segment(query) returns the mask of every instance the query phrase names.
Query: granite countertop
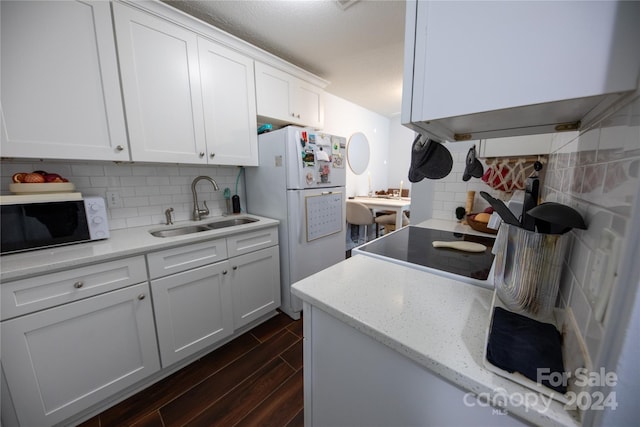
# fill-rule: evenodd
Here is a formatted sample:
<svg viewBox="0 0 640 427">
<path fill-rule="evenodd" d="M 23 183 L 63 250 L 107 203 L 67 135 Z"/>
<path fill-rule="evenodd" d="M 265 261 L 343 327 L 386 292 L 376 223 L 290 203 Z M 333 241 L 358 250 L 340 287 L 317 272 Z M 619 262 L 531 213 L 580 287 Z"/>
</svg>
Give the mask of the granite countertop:
<svg viewBox="0 0 640 427">
<path fill-rule="evenodd" d="M 111 230 L 109 239 L 7 255 L 0 256 L 0 282 L 4 282 L 98 262 L 129 256 L 137 255 L 178 246 L 231 236 L 235 234 L 254 231 L 278 225 L 280 221 L 251 214 L 243 214 L 230 217 L 210 217 L 198 222 L 192 221 L 177 222 L 173 225 L 167 226 L 161 224 L 116 230 Z M 233 218 L 250 217 L 258 220 L 256 222 L 214 230 L 164 238 L 152 236 L 149 231 L 158 229 L 177 228 L 188 225 L 195 225 Z"/>
<path fill-rule="evenodd" d="M 305 301 L 404 355 L 462 388 L 477 394 L 488 393 L 493 396 L 531 393 L 531 390 L 485 369 L 483 362 L 483 352 L 487 330 L 489 326 L 493 291 L 415 269 L 363 255 L 357 255 L 292 285 L 293 293 Z M 566 411 L 559 402 L 553 401 L 547 410 L 540 401 L 536 404 L 507 405 L 507 410 L 514 415 L 538 425 L 580 426 L 576 413 Z M 468 226 L 453 222 L 430 220 L 418 225 L 433 228 L 442 228 L 452 231 L 473 232 Z"/>
</svg>

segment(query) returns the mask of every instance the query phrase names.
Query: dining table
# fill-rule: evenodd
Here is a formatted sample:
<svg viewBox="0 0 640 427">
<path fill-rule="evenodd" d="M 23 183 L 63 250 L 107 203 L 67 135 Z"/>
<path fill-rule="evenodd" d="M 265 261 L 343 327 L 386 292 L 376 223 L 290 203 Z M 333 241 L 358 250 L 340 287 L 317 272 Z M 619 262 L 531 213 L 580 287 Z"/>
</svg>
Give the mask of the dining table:
<svg viewBox="0 0 640 427">
<path fill-rule="evenodd" d="M 398 230 L 402 227 L 402 212 L 408 211 L 410 209 L 411 201 L 411 197 L 397 197 L 381 195 L 382 196 L 356 196 L 353 200 L 366 205 L 369 209 L 376 210 L 383 210 L 394 211 L 396 214 L 396 220 L 395 229 Z"/>
</svg>

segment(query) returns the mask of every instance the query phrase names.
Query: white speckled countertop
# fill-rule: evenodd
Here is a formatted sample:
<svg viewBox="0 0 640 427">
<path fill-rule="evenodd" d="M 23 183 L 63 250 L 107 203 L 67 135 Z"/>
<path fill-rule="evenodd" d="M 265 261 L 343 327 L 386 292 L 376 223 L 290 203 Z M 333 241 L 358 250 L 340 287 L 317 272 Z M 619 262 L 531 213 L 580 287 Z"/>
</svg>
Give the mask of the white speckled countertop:
<svg viewBox="0 0 640 427">
<path fill-rule="evenodd" d="M 142 254 L 177 246 L 225 237 L 235 234 L 253 231 L 277 225 L 280 221 L 249 214 L 242 214 L 225 217 L 210 217 L 198 222 L 190 221 L 178 222 L 171 226 L 155 225 L 116 230 L 110 230 L 110 239 L 1 256 L 0 261 L 0 282 L 4 283 L 8 281 L 104 261 L 127 256 Z M 250 217 L 258 220 L 256 222 L 214 230 L 166 238 L 152 236 L 148 231 L 152 230 L 174 228 L 243 217 Z"/>
<path fill-rule="evenodd" d="M 478 394 L 510 396 L 531 393 L 529 389 L 485 369 L 483 363 L 483 351 L 489 320 L 493 291 L 397 264 L 362 255 L 357 255 L 292 285 L 293 294 L 349 325 L 406 356 L 462 388 Z M 578 426 L 577 413 L 566 411 L 560 403 L 554 401 L 546 411 L 542 404 L 507 405 L 508 412 L 537 425 Z M 468 226 L 453 222 L 431 220 L 418 225 L 454 231 L 473 232 Z"/>
</svg>

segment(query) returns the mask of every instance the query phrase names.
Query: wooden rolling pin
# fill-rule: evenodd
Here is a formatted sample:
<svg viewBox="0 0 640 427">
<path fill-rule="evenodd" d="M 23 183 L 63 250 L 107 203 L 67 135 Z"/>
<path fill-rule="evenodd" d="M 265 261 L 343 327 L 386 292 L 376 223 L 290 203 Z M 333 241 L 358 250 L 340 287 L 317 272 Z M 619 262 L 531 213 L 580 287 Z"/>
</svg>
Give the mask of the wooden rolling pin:
<svg viewBox="0 0 640 427">
<path fill-rule="evenodd" d="M 449 248 L 469 252 L 483 252 L 488 248 L 484 245 L 477 243 L 465 241 L 433 241 L 432 244 L 434 248 Z"/>
</svg>

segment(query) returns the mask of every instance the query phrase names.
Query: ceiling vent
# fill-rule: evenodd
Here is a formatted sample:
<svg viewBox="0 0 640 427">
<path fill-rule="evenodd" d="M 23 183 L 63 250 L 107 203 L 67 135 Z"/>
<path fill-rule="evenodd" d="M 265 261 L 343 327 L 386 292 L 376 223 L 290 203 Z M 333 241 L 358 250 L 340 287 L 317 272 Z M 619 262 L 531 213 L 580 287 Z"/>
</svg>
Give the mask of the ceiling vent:
<svg viewBox="0 0 640 427">
<path fill-rule="evenodd" d="M 350 7 L 359 1 L 360 0 L 336 0 L 336 2 L 341 9 L 344 10 L 348 9 Z"/>
</svg>

